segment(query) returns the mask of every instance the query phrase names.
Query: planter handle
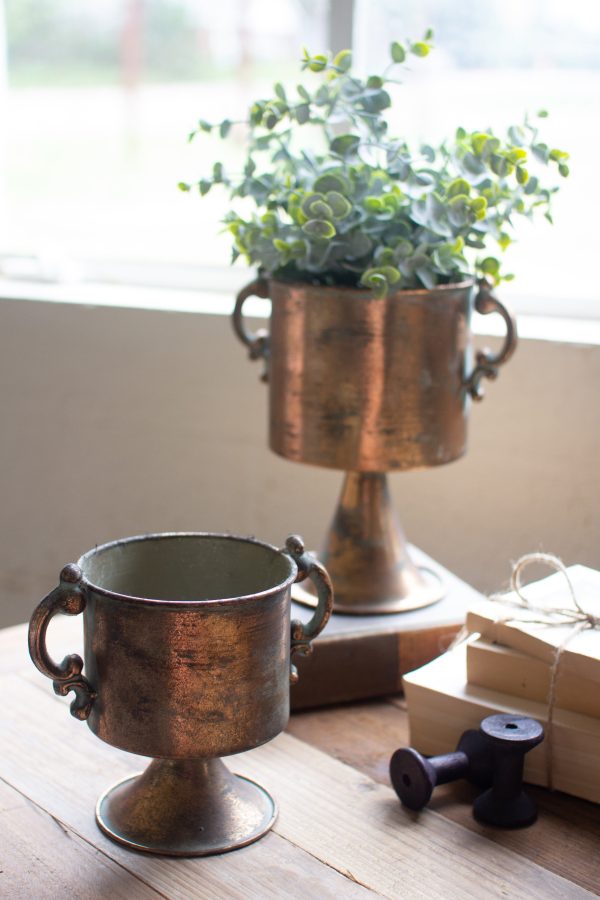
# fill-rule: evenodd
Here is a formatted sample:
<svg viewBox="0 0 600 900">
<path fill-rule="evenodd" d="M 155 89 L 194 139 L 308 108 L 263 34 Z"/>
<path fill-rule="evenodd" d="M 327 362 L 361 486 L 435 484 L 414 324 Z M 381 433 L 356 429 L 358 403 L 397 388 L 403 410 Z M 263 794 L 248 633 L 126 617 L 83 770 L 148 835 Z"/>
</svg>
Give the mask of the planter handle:
<svg viewBox="0 0 600 900">
<path fill-rule="evenodd" d="M 483 278 L 478 284 L 479 289 L 474 304 L 476 312 L 485 315 L 495 312 L 499 313 L 505 321 L 507 331 L 503 346 L 498 353 L 494 354 L 487 348 L 476 352 L 476 367 L 464 383 L 467 390 L 472 398 L 478 401 L 482 399 L 485 393 L 481 381 L 484 377 L 492 379 L 497 378 L 499 366 L 507 362 L 514 352 L 517 344 L 517 329 L 515 317 L 509 309 L 505 306 L 493 295 L 491 285 Z"/>
<path fill-rule="evenodd" d="M 296 582 L 300 582 L 308 578 L 312 581 L 317 593 L 317 607 L 309 622 L 305 623 L 295 618 L 291 622 L 291 654 L 298 653 L 309 655 L 312 651 L 311 640 L 319 635 L 329 620 L 333 607 L 333 587 L 329 576 L 325 568 L 311 553 L 305 552 L 303 540 L 297 535 L 290 535 L 287 539 L 283 552 L 290 556 L 296 564 L 298 571 Z M 296 667 L 291 665 L 290 682 L 294 685 L 298 680 L 298 675 Z"/>
<path fill-rule="evenodd" d="M 254 334 L 248 331 L 245 327 L 242 315 L 242 307 L 248 297 L 255 296 L 265 299 L 269 298 L 267 281 L 262 278 L 258 278 L 244 287 L 237 296 L 232 318 L 233 329 L 242 343 L 248 347 L 250 360 L 265 359 L 265 364 L 261 379 L 264 383 L 268 381 L 269 336 L 267 329 L 260 329 Z"/>
<path fill-rule="evenodd" d="M 81 720 L 87 719 L 97 695 L 88 680 L 82 675 L 83 661 L 78 654 L 70 654 L 59 665 L 50 658 L 46 646 L 46 632 L 51 619 L 57 612 L 75 616 L 85 610 L 86 600 L 84 591 L 81 585 L 82 573 L 78 565 L 70 564 L 63 568 L 60 574 L 60 584 L 39 603 L 31 618 L 29 626 L 29 651 L 34 664 L 43 674 L 52 679 L 55 693 L 65 697 L 72 690 L 76 695 L 70 706 L 70 711 L 73 716 Z"/>
</svg>

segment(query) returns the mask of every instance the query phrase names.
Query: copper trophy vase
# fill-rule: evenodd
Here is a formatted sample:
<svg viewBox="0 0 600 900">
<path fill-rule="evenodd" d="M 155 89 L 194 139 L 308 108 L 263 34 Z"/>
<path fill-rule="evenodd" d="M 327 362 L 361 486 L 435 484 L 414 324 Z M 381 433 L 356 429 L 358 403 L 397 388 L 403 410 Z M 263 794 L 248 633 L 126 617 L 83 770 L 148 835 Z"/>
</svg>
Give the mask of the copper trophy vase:
<svg viewBox="0 0 600 900">
<path fill-rule="evenodd" d="M 397 613 L 428 605 L 443 597 L 444 587 L 434 573 L 416 566 L 410 558 L 403 532 L 391 506 L 385 473 L 437 466 L 456 460 L 466 452 L 468 415 L 471 401 L 483 398 L 482 379 L 497 377 L 498 367 L 512 355 L 517 341 L 514 317 L 495 297 L 486 281 L 447 285 L 430 290 L 400 291 L 381 298 L 363 289 L 322 286 L 258 279 L 239 292 L 233 316 L 234 331 L 249 350 L 251 359 L 264 359 L 263 379 L 269 383 L 270 448 L 285 459 L 346 471 L 342 492 L 321 556 L 329 571 L 336 591 L 335 611 L 354 614 Z M 498 354 L 485 350 L 473 353 L 470 323 L 472 309 L 484 314 L 497 312 L 505 319 L 507 334 Z M 243 319 L 243 303 L 252 295 L 272 300 L 270 331 L 248 332 Z M 316 603 L 313 594 L 305 589 L 293 597 L 309 605 Z"/>
<path fill-rule="evenodd" d="M 289 715 L 289 687 L 298 677 L 289 657 L 295 652 L 308 653 L 311 641 L 326 624 L 332 608 L 332 587 L 324 568 L 303 547 L 300 537 L 290 536 L 283 551 L 251 538 L 204 533 L 147 535 L 101 545 L 62 569 L 59 585 L 37 607 L 30 621 L 29 650 L 36 667 L 51 679 L 57 694 L 75 693 L 70 712 L 103 741 L 128 752 L 154 758 L 145 771 L 116 784 L 100 797 L 95 813 L 99 827 L 112 839 L 134 849 L 176 856 L 201 856 L 225 852 L 256 841 L 270 829 L 276 817 L 276 804 L 264 788 L 248 779 L 232 774 L 219 758 L 252 749 L 274 738 L 285 728 Z M 47 626 L 55 613 L 83 614 L 84 660 L 74 653 L 58 664 L 49 656 L 45 640 Z M 313 582 L 318 598 L 317 609 L 308 623 L 290 619 L 291 585 L 307 577 Z"/>
</svg>

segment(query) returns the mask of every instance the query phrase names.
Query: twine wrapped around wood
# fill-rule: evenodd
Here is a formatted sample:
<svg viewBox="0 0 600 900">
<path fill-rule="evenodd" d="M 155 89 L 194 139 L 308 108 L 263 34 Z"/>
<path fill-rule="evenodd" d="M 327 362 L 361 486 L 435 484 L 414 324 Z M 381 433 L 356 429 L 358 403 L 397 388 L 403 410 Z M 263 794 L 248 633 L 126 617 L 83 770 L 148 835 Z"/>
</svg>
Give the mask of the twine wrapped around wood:
<svg viewBox="0 0 600 900">
<path fill-rule="evenodd" d="M 509 616 L 498 619 L 496 623 L 504 623 L 516 621 L 544 625 L 548 627 L 568 626 L 572 629 L 564 640 L 556 647 L 550 671 L 550 681 L 547 701 L 548 707 L 546 733 L 546 764 L 548 789 L 553 790 L 553 726 L 559 670 L 562 654 L 568 643 L 579 633 L 587 629 L 600 629 L 600 617 L 594 615 L 583 608 L 577 598 L 566 568 L 560 558 L 551 554 L 538 552 L 525 555 L 514 564 L 511 576 L 511 587 L 518 600 L 511 600 L 505 595 L 492 595 L 489 599 L 532 613 L 532 617 L 525 619 Z M 569 591 L 573 606 L 569 607 L 533 604 L 523 593 L 522 575 L 525 569 L 535 563 L 546 565 L 563 574 Z"/>
</svg>

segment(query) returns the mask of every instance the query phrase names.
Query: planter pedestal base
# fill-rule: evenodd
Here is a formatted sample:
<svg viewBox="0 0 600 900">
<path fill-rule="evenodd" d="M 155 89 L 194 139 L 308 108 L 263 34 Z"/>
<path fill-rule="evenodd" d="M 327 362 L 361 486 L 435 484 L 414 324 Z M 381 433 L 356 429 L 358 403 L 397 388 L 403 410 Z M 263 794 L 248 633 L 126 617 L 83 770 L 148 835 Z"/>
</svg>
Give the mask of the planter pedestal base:
<svg viewBox="0 0 600 900">
<path fill-rule="evenodd" d="M 274 801 L 262 787 L 251 780 L 232 774 L 219 759 L 168 760 L 156 759 L 142 774 L 127 778 L 106 791 L 98 801 L 96 815 L 98 825 L 112 840 L 137 850 L 172 856 L 206 856 L 223 853 L 254 842 L 268 832 L 274 823 L 277 813 Z"/>
<path fill-rule="evenodd" d="M 387 476 L 383 473 L 350 472 L 346 474 L 337 509 L 320 557 L 331 577 L 335 593 L 334 612 L 357 615 L 396 613 L 419 609 L 439 601 L 445 595 L 445 588 L 438 575 L 431 569 L 417 566 L 410 557 L 403 532 L 393 509 L 387 483 Z M 316 597 L 310 590 L 297 584 L 293 590 L 293 599 L 299 603 L 312 607 L 316 606 Z"/>
</svg>

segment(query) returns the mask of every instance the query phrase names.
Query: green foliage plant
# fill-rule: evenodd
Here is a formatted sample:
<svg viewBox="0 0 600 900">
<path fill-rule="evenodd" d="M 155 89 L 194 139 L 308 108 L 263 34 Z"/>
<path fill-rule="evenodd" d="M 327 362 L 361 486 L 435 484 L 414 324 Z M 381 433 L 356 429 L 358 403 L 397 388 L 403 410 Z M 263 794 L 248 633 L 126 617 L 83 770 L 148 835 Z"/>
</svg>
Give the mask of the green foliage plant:
<svg viewBox="0 0 600 900">
<path fill-rule="evenodd" d="M 226 172 L 221 162 L 215 162 L 210 175 L 193 184 L 180 183 L 182 191 L 197 188 L 203 197 L 217 185 L 225 188 L 234 204 L 253 207 L 249 213 L 232 209 L 224 218 L 233 239 L 233 262 L 240 256 L 272 278 L 315 284 L 364 286 L 383 296 L 390 290 L 429 289 L 482 276 L 496 284 L 513 276 L 503 274 L 495 248 L 504 251 L 513 239 L 513 221 L 516 216 L 532 217 L 537 210 L 551 222 L 551 200 L 558 187 L 546 185 L 532 169 L 555 166 L 562 177 L 568 176 L 568 154 L 539 140 L 537 123 L 527 119 L 498 138 L 491 130 L 468 132 L 462 128 L 438 146 L 422 145 L 416 152 L 401 138 L 389 136 L 386 115 L 392 104 L 390 87 L 398 82 L 397 71 L 410 57 L 425 58 L 433 47 L 431 29 L 421 41 L 392 42 L 390 60 L 383 74 L 361 78 L 352 72 L 352 53 L 347 49 L 334 56 L 304 52 L 302 67 L 316 84 L 298 84 L 291 97 L 281 83 L 275 84 L 273 96 L 253 102 L 246 123 L 232 123 L 228 118 L 215 125 L 201 120 L 189 139 L 211 132 L 229 140 L 233 128 L 246 127 L 247 154 L 241 174 Z"/>
</svg>

